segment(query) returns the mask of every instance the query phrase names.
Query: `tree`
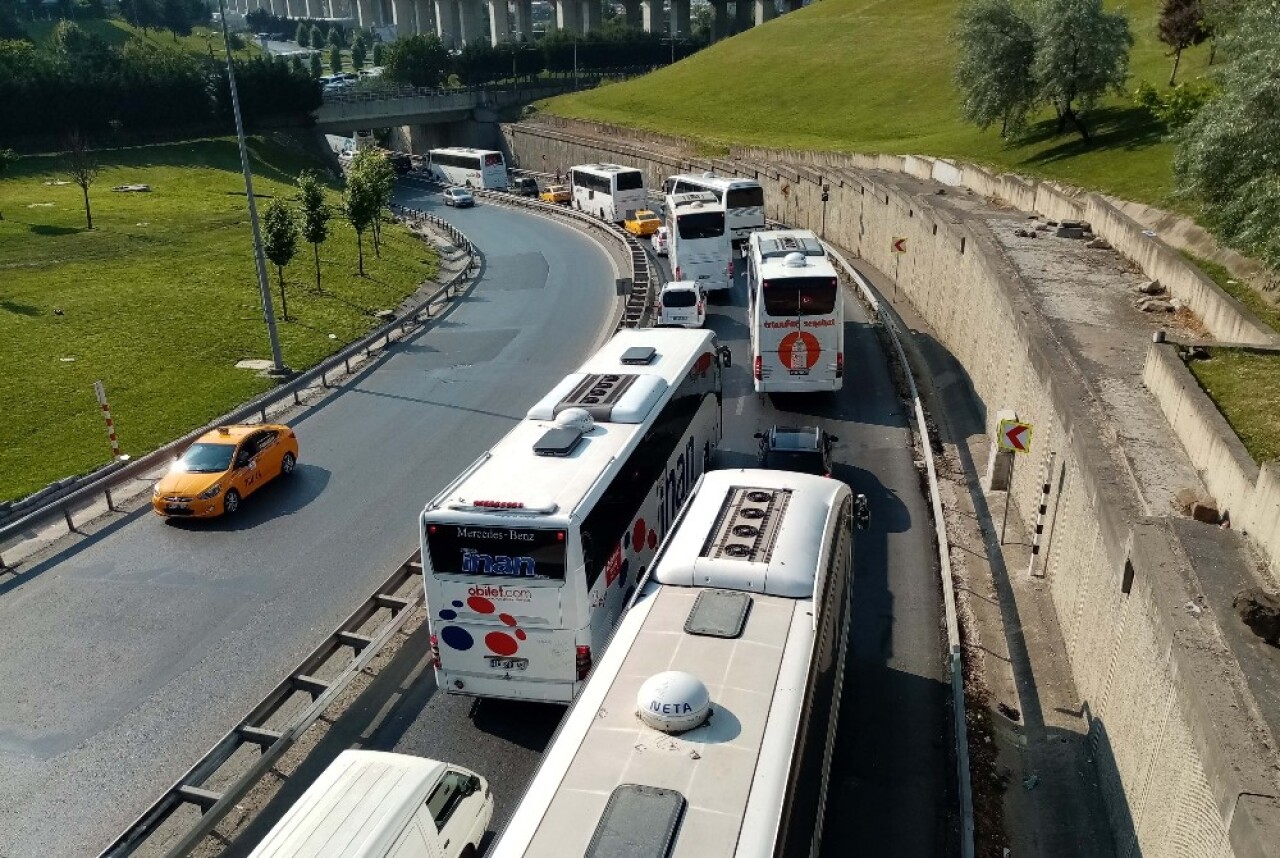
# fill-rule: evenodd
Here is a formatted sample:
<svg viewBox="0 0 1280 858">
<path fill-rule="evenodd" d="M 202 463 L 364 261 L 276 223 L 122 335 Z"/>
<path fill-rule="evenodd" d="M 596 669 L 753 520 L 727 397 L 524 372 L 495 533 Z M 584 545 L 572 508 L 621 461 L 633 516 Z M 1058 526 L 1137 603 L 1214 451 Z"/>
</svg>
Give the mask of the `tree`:
<svg viewBox="0 0 1280 858">
<path fill-rule="evenodd" d="M 381 67 L 385 60 L 385 46 L 383 42 L 378 41 L 373 44 L 372 53 L 372 62 L 375 67 Z"/>
<path fill-rule="evenodd" d="M 449 53 L 436 34 L 419 34 L 396 40 L 387 47 L 383 75 L 390 80 L 419 87 L 438 87 L 447 74 L 450 62 Z"/>
<path fill-rule="evenodd" d="M 72 182 L 81 188 L 83 195 L 87 229 L 93 230 L 93 225 L 89 189 L 101 169 L 89 147 L 88 141 L 77 131 L 72 131 L 64 140 L 65 150 L 63 157 L 64 169 L 70 177 Z"/>
<path fill-rule="evenodd" d="M 322 291 L 319 247 L 329 236 L 329 222 L 332 212 L 326 201 L 323 187 L 315 173 L 305 170 L 298 178 L 302 218 L 301 229 L 302 238 L 313 246 L 317 291 Z"/>
<path fill-rule="evenodd" d="M 1205 13 L 1201 0 L 1164 0 L 1158 25 L 1158 38 L 1173 50 L 1174 62 L 1169 81 L 1169 87 L 1175 84 L 1182 52 L 1186 49 L 1201 43 L 1209 37 L 1205 24 Z"/>
<path fill-rule="evenodd" d="M 13 165 L 17 163 L 19 156 L 11 149 L 4 148 L 0 150 L 0 177 L 3 177 L 4 173 Z M 3 221 L 3 212 L 0 210 L 0 221 Z"/>
<path fill-rule="evenodd" d="M 1000 122 L 1002 138 L 1021 128 L 1037 100 L 1037 87 L 1032 72 L 1036 49 L 1035 35 L 1031 23 L 1022 16 L 1011 0 L 970 0 L 961 7 L 958 26 L 952 38 L 958 44 L 959 58 L 955 71 L 955 80 L 964 97 L 962 112 L 966 119 L 984 130 L 996 122 Z"/>
<path fill-rule="evenodd" d="M 317 79 L 322 76 L 323 70 L 321 55 L 318 52 L 311 55 L 309 61 L 309 70 L 311 77 Z"/>
<path fill-rule="evenodd" d="M 326 43 L 331 46 L 341 47 L 345 44 L 340 29 L 336 26 L 331 26 L 328 32 Z"/>
<path fill-rule="evenodd" d="M 364 232 L 374 224 L 379 214 L 381 206 L 378 191 L 369 175 L 367 166 L 370 158 L 378 157 L 374 150 L 363 150 L 356 153 L 348 167 L 346 177 L 346 186 L 343 196 L 343 213 L 356 231 L 358 246 L 358 276 L 364 276 L 362 239 Z"/>
<path fill-rule="evenodd" d="M 363 162 L 362 167 L 374 198 L 378 204 L 373 224 L 373 234 L 375 253 L 380 259 L 380 227 L 382 210 L 392 202 L 395 183 L 395 174 L 393 165 L 383 153 L 375 150 L 368 150 L 370 156 Z"/>
<path fill-rule="evenodd" d="M 337 45 L 331 45 L 329 52 L 329 66 L 332 74 L 340 74 L 343 70 L 343 64 L 341 50 Z"/>
<path fill-rule="evenodd" d="M 289 320 L 283 268 L 290 263 L 296 253 L 299 234 L 298 224 L 293 209 L 282 198 L 272 198 L 266 207 L 263 218 L 263 243 L 265 256 L 277 267 L 282 306 L 282 316 L 285 321 Z"/>
<path fill-rule="evenodd" d="M 1213 66 L 1219 37 L 1225 35 L 1234 29 L 1249 0 L 1201 0 L 1205 13 L 1203 25 L 1211 42 L 1210 55 L 1207 64 Z"/>
<path fill-rule="evenodd" d="M 295 35 L 295 40 L 299 46 L 305 48 L 310 46 L 310 38 L 313 27 L 305 22 L 299 22 Z"/>
<path fill-rule="evenodd" d="M 309 46 L 318 50 L 322 49 L 326 45 L 324 32 L 318 24 L 312 23 L 310 26 L 308 41 Z"/>
<path fill-rule="evenodd" d="M 1100 97 L 1109 89 L 1122 92 L 1128 73 L 1128 52 L 1134 41 L 1127 20 L 1122 13 L 1106 12 L 1101 0 L 1041 0 L 1035 8 L 1034 23 L 1036 42 L 1036 53 L 1033 69 L 1040 97 L 1054 106 L 1058 116 L 1058 133 L 1062 133 L 1070 121 L 1087 144 L 1091 139 L 1085 119 Z"/>
<path fill-rule="evenodd" d="M 305 73 L 306 71 L 302 57 L 297 54 L 293 54 L 290 58 L 290 66 L 292 70 L 298 73 Z"/>
<path fill-rule="evenodd" d="M 1222 35 L 1224 51 L 1230 59 L 1218 74 L 1219 93 L 1175 136 L 1178 144 L 1174 162 L 1174 172 L 1179 193 L 1200 203 L 1200 214 L 1221 239 L 1274 269 L 1280 268 L 1280 135 L 1280 112 L 1273 107 L 1280 102 L 1280 77 L 1273 71 L 1280 66 L 1280 0 L 1255 0 L 1241 15 L 1238 25 Z"/>
<path fill-rule="evenodd" d="M 356 36 L 351 49 L 351 63 L 354 70 L 358 72 L 364 67 L 367 56 L 367 46 L 363 34 Z"/>
</svg>

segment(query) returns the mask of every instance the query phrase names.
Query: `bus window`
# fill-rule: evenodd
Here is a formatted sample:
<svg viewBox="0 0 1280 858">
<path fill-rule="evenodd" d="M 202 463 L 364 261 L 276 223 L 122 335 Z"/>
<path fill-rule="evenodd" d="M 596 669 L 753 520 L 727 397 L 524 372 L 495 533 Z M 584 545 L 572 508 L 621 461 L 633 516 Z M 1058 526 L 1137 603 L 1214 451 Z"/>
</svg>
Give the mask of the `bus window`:
<svg viewBox="0 0 1280 858">
<path fill-rule="evenodd" d="M 432 568 L 437 573 L 475 575 L 514 578 L 535 578 L 563 580 L 565 576 L 565 536 L 564 531 L 452 525 L 440 523 L 427 527 L 427 542 Z"/>
<path fill-rule="evenodd" d="M 643 174 L 637 170 L 633 172 L 619 172 L 616 176 L 617 191 L 643 189 Z"/>
<path fill-rule="evenodd" d="M 837 294 L 837 282 L 826 278 L 794 278 L 778 283 L 765 282 L 762 290 L 766 315 L 788 317 L 822 315 L 828 315 L 834 312 Z"/>
<path fill-rule="evenodd" d="M 704 239 L 717 237 L 723 235 L 725 225 L 723 212 L 695 212 L 686 214 L 680 214 L 676 219 L 679 237 L 686 240 Z"/>
<path fill-rule="evenodd" d="M 762 187 L 749 187 L 728 190 L 726 208 L 733 209 L 737 208 L 764 207 L 764 192 Z"/>
</svg>

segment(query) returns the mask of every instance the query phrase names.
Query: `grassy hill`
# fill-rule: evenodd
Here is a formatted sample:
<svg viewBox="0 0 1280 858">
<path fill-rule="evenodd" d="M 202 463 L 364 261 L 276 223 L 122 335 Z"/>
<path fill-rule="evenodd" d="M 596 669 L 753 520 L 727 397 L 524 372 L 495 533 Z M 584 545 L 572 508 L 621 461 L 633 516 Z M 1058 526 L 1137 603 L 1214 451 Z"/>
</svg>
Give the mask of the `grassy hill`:
<svg viewBox="0 0 1280 858">
<path fill-rule="evenodd" d="M 55 157 L 25 157 L 0 180 L 0 337 L 5 347 L 0 399 L 6 403 L 6 418 L 0 425 L 0 499 L 19 497 L 60 478 L 86 471 L 109 460 L 110 452 L 92 384 L 103 379 L 124 451 L 137 456 L 191 430 L 269 387 L 272 382 L 234 366 L 239 359 L 271 357 L 260 301 L 237 146 L 232 138 L 99 152 L 103 171 L 91 188 L 95 230 L 86 231 L 80 188 L 70 183 Z M 380 324 L 373 313 L 392 308 L 438 270 L 436 253 L 399 226 L 386 225 L 381 259 L 374 258 L 368 235 L 365 240 L 365 277 L 357 277 L 355 232 L 337 213 L 337 189 L 329 199 L 336 209 L 329 240 L 321 246 L 323 293 L 315 290 L 312 248 L 304 243 L 285 273 L 291 321 L 278 322 L 285 363 L 299 370 L 311 365 Z M 304 168 L 318 165 L 276 145 L 254 141 L 254 187 L 261 213 L 268 197 L 295 198 L 294 177 Z M 149 183 L 151 193 L 114 193 L 113 185 Z M 282 311 L 275 266 L 269 267 L 277 319 Z"/>
<path fill-rule="evenodd" d="M 167 30 L 150 29 L 145 32 L 122 20 L 116 19 L 87 19 L 74 22 L 83 30 L 102 39 L 110 46 L 120 47 L 132 39 L 143 40 L 155 45 L 181 49 L 200 56 L 209 56 L 210 52 L 219 60 L 224 59 L 221 29 L 209 27 L 196 27 L 190 36 L 174 37 L 173 33 Z M 53 31 L 58 21 L 24 21 L 23 26 L 30 38 L 39 46 L 46 47 L 51 44 Z M 235 53 L 239 57 L 247 57 L 259 54 L 262 50 L 251 40 L 247 40 L 244 49 Z"/>
<path fill-rule="evenodd" d="M 897 154 L 924 154 L 961 158 L 1084 186 L 1159 205 L 1170 206 L 1172 146 L 1162 140 L 1162 129 L 1126 97 L 1110 97 L 1094 117 L 1095 143 L 1086 148 L 1074 134 L 1057 135 L 1047 116 L 1016 145 L 1006 146 L 995 129 L 982 132 L 962 120 L 952 79 L 955 50 L 948 37 L 954 28 L 958 0 L 915 0 L 905 3 L 882 0 L 823 0 L 717 44 L 686 60 L 641 78 L 553 99 L 542 106 L 549 113 L 692 137 L 715 146 L 737 144 Z M 1126 5 L 1109 0 L 1109 7 L 1125 7 L 1136 42 L 1131 54 L 1130 92 L 1143 79 L 1164 87 L 1173 61 L 1155 35 L 1160 0 L 1130 0 Z M 1188 80 L 1205 72 L 1208 52 L 1205 46 L 1184 53 L 1179 80 Z"/>
</svg>

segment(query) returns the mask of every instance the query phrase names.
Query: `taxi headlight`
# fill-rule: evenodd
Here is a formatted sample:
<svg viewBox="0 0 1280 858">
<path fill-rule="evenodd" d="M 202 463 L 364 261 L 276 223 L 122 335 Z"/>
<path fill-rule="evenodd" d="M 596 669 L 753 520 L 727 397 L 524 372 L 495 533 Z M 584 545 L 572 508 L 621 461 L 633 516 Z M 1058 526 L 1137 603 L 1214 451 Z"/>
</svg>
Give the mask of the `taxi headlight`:
<svg viewBox="0 0 1280 858">
<path fill-rule="evenodd" d="M 153 498 L 160 497 L 161 493 L 158 482 L 153 485 Z"/>
<path fill-rule="evenodd" d="M 208 500 L 217 496 L 221 490 L 221 483 L 217 483 L 199 494 L 197 497 L 201 500 Z"/>
</svg>

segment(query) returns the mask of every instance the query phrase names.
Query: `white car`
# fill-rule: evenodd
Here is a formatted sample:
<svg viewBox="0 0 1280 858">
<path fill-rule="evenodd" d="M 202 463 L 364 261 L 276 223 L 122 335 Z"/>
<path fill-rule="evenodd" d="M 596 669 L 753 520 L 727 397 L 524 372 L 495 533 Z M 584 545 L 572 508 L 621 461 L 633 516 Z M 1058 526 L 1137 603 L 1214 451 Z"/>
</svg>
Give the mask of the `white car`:
<svg viewBox="0 0 1280 858">
<path fill-rule="evenodd" d="M 669 249 L 669 238 L 667 228 L 664 226 L 658 229 L 651 237 L 651 242 L 654 253 L 659 256 L 667 256 Z"/>
<path fill-rule="evenodd" d="M 665 326 L 672 326 L 688 328 L 701 328 L 706 321 L 706 294 L 699 284 L 689 281 L 673 281 L 664 285 L 659 294 L 655 308 L 655 324 L 660 327 Z"/>
<path fill-rule="evenodd" d="M 475 202 L 474 196 L 467 189 L 460 187 L 452 187 L 445 190 L 442 194 L 442 199 L 445 205 L 461 208 L 474 206 Z"/>
</svg>

